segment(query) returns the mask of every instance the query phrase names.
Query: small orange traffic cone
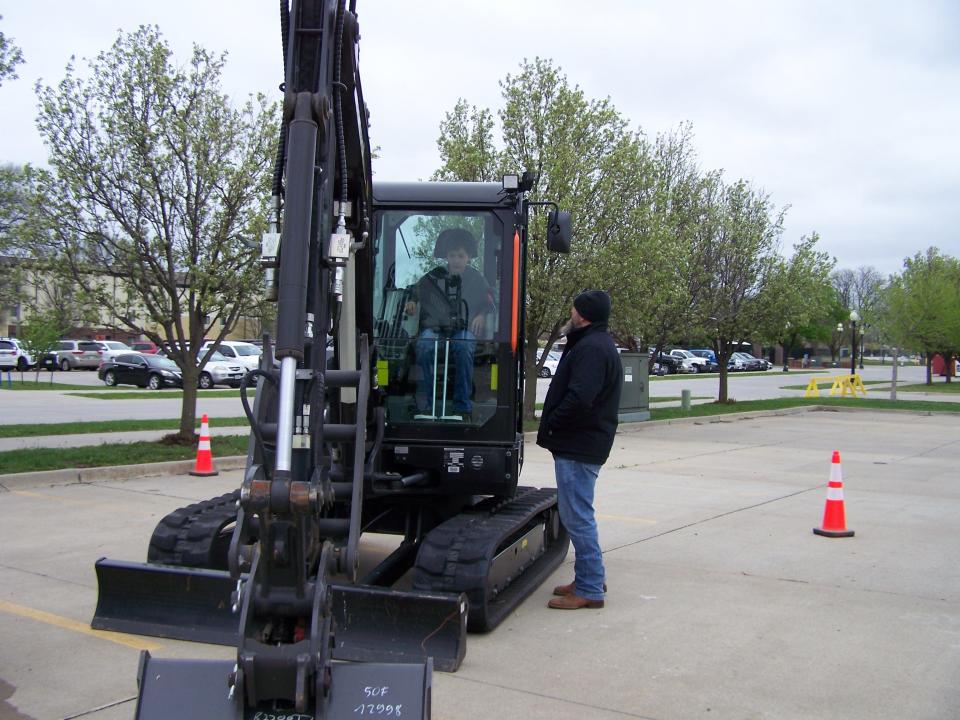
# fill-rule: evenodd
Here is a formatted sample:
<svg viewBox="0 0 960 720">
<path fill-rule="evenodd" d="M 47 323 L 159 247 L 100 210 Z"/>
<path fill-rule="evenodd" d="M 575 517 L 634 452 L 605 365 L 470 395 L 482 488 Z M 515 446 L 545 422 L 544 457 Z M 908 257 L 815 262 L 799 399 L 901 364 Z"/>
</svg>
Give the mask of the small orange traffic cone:
<svg viewBox="0 0 960 720">
<path fill-rule="evenodd" d="M 826 504 L 821 528 L 814 528 L 813 532 L 819 535 L 833 538 L 854 536 L 854 531 L 846 529 L 842 476 L 840 461 L 840 455 L 838 451 L 834 451 L 832 456 L 831 467 Z"/>
<path fill-rule="evenodd" d="M 201 421 L 201 428 L 194 470 L 189 471 L 190 475 L 203 477 L 219 475 L 218 471 L 214 468 L 210 440 L 210 434 L 207 415 L 203 413 Z"/>
</svg>

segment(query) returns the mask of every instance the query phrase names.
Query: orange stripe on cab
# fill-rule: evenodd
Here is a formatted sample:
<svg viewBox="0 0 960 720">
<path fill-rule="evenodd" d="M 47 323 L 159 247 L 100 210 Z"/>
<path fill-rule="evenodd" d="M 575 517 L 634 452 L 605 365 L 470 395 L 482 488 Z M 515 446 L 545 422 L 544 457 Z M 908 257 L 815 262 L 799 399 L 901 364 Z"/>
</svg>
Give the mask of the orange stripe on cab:
<svg viewBox="0 0 960 720">
<path fill-rule="evenodd" d="M 513 252 L 513 275 L 512 298 L 511 335 L 511 352 L 515 355 L 517 350 L 518 342 L 519 310 L 519 285 L 520 243 L 519 232 L 515 230 Z"/>
</svg>

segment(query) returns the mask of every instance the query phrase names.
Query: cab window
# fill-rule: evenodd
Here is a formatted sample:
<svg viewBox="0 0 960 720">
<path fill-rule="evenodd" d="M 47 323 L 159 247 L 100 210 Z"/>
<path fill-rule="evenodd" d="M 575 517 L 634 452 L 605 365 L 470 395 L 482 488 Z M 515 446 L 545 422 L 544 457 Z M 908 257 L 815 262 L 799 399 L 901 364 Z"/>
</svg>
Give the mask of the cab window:
<svg viewBox="0 0 960 720">
<path fill-rule="evenodd" d="M 377 227 L 374 291 L 375 334 L 378 347 L 378 383 L 386 391 L 388 421 L 396 423 L 464 423 L 480 425 L 492 417 L 497 405 L 497 354 L 509 331 L 501 327 L 500 270 L 503 225 L 492 212 L 425 212 L 393 210 L 380 214 Z"/>
</svg>

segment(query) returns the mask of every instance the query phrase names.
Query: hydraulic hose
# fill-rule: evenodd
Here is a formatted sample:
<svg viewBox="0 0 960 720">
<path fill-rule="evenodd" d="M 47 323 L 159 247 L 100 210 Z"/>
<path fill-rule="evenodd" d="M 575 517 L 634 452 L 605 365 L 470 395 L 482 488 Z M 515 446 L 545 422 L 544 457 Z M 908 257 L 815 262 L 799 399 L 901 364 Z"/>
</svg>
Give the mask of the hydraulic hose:
<svg viewBox="0 0 960 720">
<path fill-rule="evenodd" d="M 344 128 L 343 125 L 342 94 L 346 88 L 341 79 L 343 40 L 345 6 L 342 1 L 338 10 L 336 32 L 334 86 L 335 90 L 334 101 L 338 159 L 340 167 L 341 179 L 340 211 L 339 215 L 338 228 L 345 224 L 345 204 L 349 196 Z"/>
<path fill-rule="evenodd" d="M 270 477 L 270 469 L 268 463 L 268 457 L 262 431 L 258 422 L 249 404 L 247 396 L 247 390 L 249 387 L 251 378 L 258 376 L 264 378 L 276 387 L 276 379 L 270 374 L 259 369 L 250 370 L 241 380 L 240 389 L 240 396 L 242 405 L 246 416 L 253 432 L 256 444 L 260 451 L 263 458 L 263 464 L 266 476 Z"/>
</svg>

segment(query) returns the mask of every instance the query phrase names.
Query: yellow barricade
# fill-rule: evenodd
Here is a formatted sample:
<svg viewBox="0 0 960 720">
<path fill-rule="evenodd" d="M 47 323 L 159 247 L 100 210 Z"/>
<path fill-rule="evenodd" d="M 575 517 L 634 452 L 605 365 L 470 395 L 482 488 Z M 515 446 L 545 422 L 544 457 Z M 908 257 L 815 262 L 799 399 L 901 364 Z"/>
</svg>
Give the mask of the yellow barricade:
<svg viewBox="0 0 960 720">
<path fill-rule="evenodd" d="M 807 386 L 804 396 L 806 398 L 815 397 L 819 397 L 819 388 L 816 377 L 811 378 Z"/>
<path fill-rule="evenodd" d="M 867 392 L 859 374 L 856 374 L 851 377 L 850 383 L 852 387 L 853 393 L 855 396 L 857 391 L 861 392 L 866 397 Z"/>
<path fill-rule="evenodd" d="M 858 373 L 851 375 L 839 375 L 833 377 L 833 383 L 829 392 L 830 397 L 838 395 L 844 397 L 849 393 L 850 397 L 855 397 L 859 391 L 866 397 L 866 389 Z"/>
</svg>

